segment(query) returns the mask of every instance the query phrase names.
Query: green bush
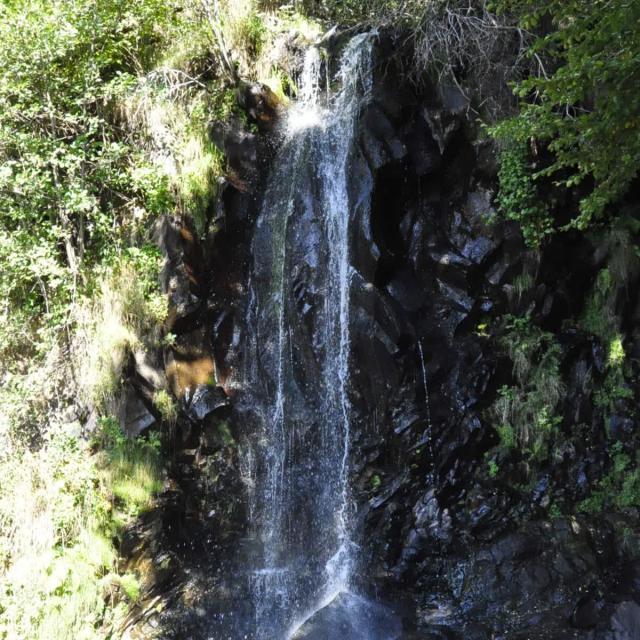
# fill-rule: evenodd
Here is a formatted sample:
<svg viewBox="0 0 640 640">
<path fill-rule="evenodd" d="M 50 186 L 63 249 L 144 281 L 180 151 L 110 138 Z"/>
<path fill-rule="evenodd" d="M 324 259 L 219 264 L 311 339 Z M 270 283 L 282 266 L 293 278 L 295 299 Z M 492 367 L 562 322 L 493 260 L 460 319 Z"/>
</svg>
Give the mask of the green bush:
<svg viewBox="0 0 640 640">
<path fill-rule="evenodd" d="M 105 583 L 117 582 L 130 602 L 139 599 L 140 588 L 134 576 L 117 576 L 117 555 L 111 541 L 133 517 L 153 505 L 153 497 L 162 487 L 160 461 L 157 442 L 126 439 L 115 419 L 105 418 L 100 421 L 93 446 L 99 445 L 99 452 L 92 456 L 87 444 L 66 428 L 51 428 L 42 447 L 34 452 L 18 447 L 3 451 L 0 461 L 0 638 L 8 640 L 75 640 L 79 638 L 97 640 L 127 612 L 121 604 L 104 599 Z"/>
<path fill-rule="evenodd" d="M 518 449 L 531 458 L 537 460 L 545 458 L 548 453 L 548 445 L 560 420 L 555 411 L 564 393 L 564 388 L 559 371 L 560 359 L 560 349 L 552 335 L 544 332 L 530 322 L 529 317 L 517 318 L 508 316 L 501 344 L 511 359 L 515 384 L 501 387 L 497 398 L 491 408 L 490 415 L 500 439 L 500 446 L 506 451 Z"/>
<path fill-rule="evenodd" d="M 524 143 L 512 143 L 500 152 L 499 187 L 497 202 L 500 211 L 505 218 L 519 223 L 525 241 L 528 246 L 536 248 L 540 246 L 544 239 L 554 231 L 553 221 L 542 198 L 538 195 L 529 161 L 528 145 Z"/>
<path fill-rule="evenodd" d="M 597 482 L 589 497 L 577 505 L 578 510 L 593 514 L 612 509 L 622 510 L 631 507 L 640 507 L 640 460 L 636 459 L 634 466 L 631 457 L 623 451 L 623 445 L 617 441 L 612 448 L 610 471 L 601 480 Z"/>
<path fill-rule="evenodd" d="M 535 32 L 537 37 L 529 49 L 529 54 L 537 56 L 539 71 L 516 85 L 515 92 L 521 99 L 521 113 L 501 124 L 495 134 L 525 143 L 532 137 L 546 142 L 554 160 L 534 176 L 549 176 L 568 189 L 592 181 L 580 203 L 580 213 L 570 222 L 569 227 L 584 229 L 603 216 L 608 205 L 619 200 L 637 175 L 640 158 L 640 122 L 637 117 L 640 107 L 637 85 L 640 78 L 640 33 L 636 26 L 640 17 L 640 4 L 624 0 L 613 0 L 609 2 L 583 2 L 552 0 L 542 3 L 537 0 L 498 0 L 496 4 L 499 10 L 514 17 L 527 32 Z"/>
</svg>

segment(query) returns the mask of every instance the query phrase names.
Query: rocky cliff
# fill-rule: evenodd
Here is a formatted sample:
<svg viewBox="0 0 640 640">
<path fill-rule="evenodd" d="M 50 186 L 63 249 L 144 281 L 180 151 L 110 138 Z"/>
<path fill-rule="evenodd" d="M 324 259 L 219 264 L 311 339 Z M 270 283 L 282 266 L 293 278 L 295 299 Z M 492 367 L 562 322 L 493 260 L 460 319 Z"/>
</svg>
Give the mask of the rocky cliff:
<svg viewBox="0 0 640 640">
<path fill-rule="evenodd" d="M 622 640 L 640 637 L 640 564 L 637 509 L 624 493 L 636 490 L 633 466 L 638 437 L 637 360 L 640 356 L 640 306 L 636 258 L 623 259 L 624 237 L 563 233 L 537 252 L 526 247 L 516 224 L 502 221 L 493 204 L 497 183 L 497 151 L 478 123 L 481 107 L 466 89 L 446 80 L 415 85 L 404 71 L 401 44 L 383 36 L 376 45 L 373 95 L 358 118 L 357 147 L 349 166 L 350 199 L 364 205 L 350 232 L 352 275 L 349 398 L 353 413 L 350 464 L 361 558 L 354 578 L 360 592 L 390 604 L 402 619 L 405 638 L 580 638 Z M 241 99 L 255 125 L 252 133 L 232 124 L 212 126 L 212 134 L 227 156 L 231 170 L 218 202 L 211 203 L 209 235 L 199 240 L 188 225 L 166 220 L 157 235 L 167 259 L 165 286 L 172 299 L 174 344 L 164 354 L 167 375 L 182 404 L 170 458 L 170 484 L 157 509 L 128 533 L 124 554 L 147 573 L 144 595 L 127 631 L 131 637 L 248 638 L 246 589 L 247 501 L 243 448 L 253 428 L 237 405 L 247 332 L 248 276 L 253 259 L 254 231 L 266 180 L 278 143 L 277 110 L 265 89 L 245 87 Z M 293 227 L 301 251 L 293 256 L 295 304 L 299 319 L 311 333 L 323 299 L 310 260 L 322 211 L 311 209 Z M 604 291 L 610 322 L 623 349 L 625 372 L 615 377 L 611 346 L 588 318 L 590 300 Z M 577 193 L 554 192 L 551 184 L 546 196 L 560 217 L 577 206 Z M 538 427 L 537 435 L 505 432 L 500 411 L 506 396 L 511 422 Z M 314 353 L 297 352 L 300 368 L 315 371 Z M 330 61 L 343 42 L 339 37 L 325 43 Z M 530 361 L 528 372 L 518 368 L 519 354 Z M 626 206 L 637 216 L 633 193 Z M 534 401 L 547 413 L 528 411 Z M 603 270 L 613 281 L 603 288 Z"/>
</svg>

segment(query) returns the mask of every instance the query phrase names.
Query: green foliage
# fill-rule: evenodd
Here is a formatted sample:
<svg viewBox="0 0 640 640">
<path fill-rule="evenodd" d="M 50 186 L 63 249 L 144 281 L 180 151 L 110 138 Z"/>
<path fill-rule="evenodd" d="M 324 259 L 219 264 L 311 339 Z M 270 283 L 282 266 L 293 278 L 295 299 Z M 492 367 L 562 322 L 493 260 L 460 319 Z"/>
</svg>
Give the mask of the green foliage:
<svg viewBox="0 0 640 640">
<path fill-rule="evenodd" d="M 154 496 L 162 487 L 159 443 L 158 439 L 130 438 L 126 437 L 117 421 L 112 416 L 100 419 L 100 424 L 94 439 L 94 446 L 99 446 L 101 461 L 100 466 L 106 483 L 112 496 L 110 516 L 103 524 L 110 535 L 118 535 L 122 525 L 132 518 L 147 510 L 152 506 Z"/>
<path fill-rule="evenodd" d="M 419 22 L 425 11 L 425 3 L 418 0 L 372 0 L 366 4 L 358 0 L 303 0 L 296 5 L 307 15 L 324 20 L 338 23 L 344 25 L 354 25 L 358 24 L 376 26 L 411 26 Z M 266 7 L 272 7 L 277 3 L 272 0 L 262 0 L 261 4 Z"/>
<path fill-rule="evenodd" d="M 513 284 L 518 300 L 521 300 L 524 294 L 532 288 L 534 284 L 534 278 L 528 273 L 526 272 L 514 278 Z"/>
<path fill-rule="evenodd" d="M 631 263 L 627 258 L 623 264 L 615 253 L 610 258 L 608 266 L 600 270 L 588 297 L 579 323 L 583 329 L 599 338 L 606 350 L 606 370 L 604 380 L 593 396 L 594 404 L 602 409 L 606 419 L 615 412 L 616 405 L 620 400 L 631 399 L 635 396 L 628 382 L 629 374 L 629 364 L 626 358 L 623 335 L 619 331 L 620 322 L 615 310 L 617 294 L 625 284 Z"/>
<path fill-rule="evenodd" d="M 523 28 L 539 34 L 529 52 L 544 61 L 547 72 L 529 77 L 516 85 L 515 92 L 522 100 L 520 113 L 494 130 L 496 135 L 524 143 L 531 137 L 546 141 L 554 155 L 553 162 L 533 176 L 551 176 L 561 185 L 571 188 L 590 179 L 594 183 L 580 203 L 580 214 L 568 225 L 583 230 L 603 215 L 607 206 L 619 200 L 637 174 L 640 163 L 640 98 L 637 87 L 640 77 L 640 33 L 636 27 L 640 17 L 640 3 L 621 0 L 588 2 L 559 0 L 541 3 L 536 0 L 497 0 L 498 9 L 516 16 Z"/>
<path fill-rule="evenodd" d="M 624 452 L 622 443 L 618 442 L 612 446 L 611 465 L 610 470 L 601 480 L 597 482 L 590 496 L 577 506 L 578 510 L 593 514 L 612 509 L 620 510 L 631 507 L 640 507 L 640 466 L 637 458 L 634 465 L 630 456 Z"/>
<path fill-rule="evenodd" d="M 496 425 L 496 430 L 500 440 L 501 447 L 506 450 L 514 449 L 517 445 L 517 439 L 515 430 L 510 423 Z M 514 402 L 516 398 L 515 394 L 510 387 L 504 386 L 498 390 L 499 398 L 495 407 L 496 411 L 502 414 L 509 414 L 511 406 Z"/>
<path fill-rule="evenodd" d="M 266 43 L 268 34 L 267 28 L 260 15 L 255 11 L 250 11 L 234 24 L 234 42 L 243 48 L 250 59 L 257 59 L 261 55 L 263 48 Z"/>
<path fill-rule="evenodd" d="M 91 455 L 86 444 L 69 428 L 51 428 L 42 447 L 34 452 L 10 445 L 0 456 L 0 639 L 66 640 L 104 638 L 103 631 L 115 624 L 127 611 L 114 602 L 104 601 L 105 582 L 117 582 L 128 600 L 136 601 L 141 589 L 134 576 L 117 576 L 117 556 L 111 540 L 120 533 L 132 516 L 151 506 L 154 494 L 162 487 L 157 444 L 143 439 L 128 440 L 113 417 L 101 421 L 92 446 L 101 448 L 97 454 Z"/>
<path fill-rule="evenodd" d="M 488 463 L 488 469 L 489 475 L 491 478 L 495 478 L 498 476 L 499 470 L 499 466 L 495 460 L 490 460 Z"/>
<path fill-rule="evenodd" d="M 560 350 L 552 335 L 544 332 L 532 324 L 528 317 L 517 318 L 508 316 L 506 330 L 501 341 L 513 364 L 514 385 L 501 387 L 490 412 L 500 439 L 500 446 L 507 451 L 518 448 L 532 459 L 540 460 L 547 456 L 549 442 L 560 419 L 554 412 L 564 392 L 559 370 Z"/>
<path fill-rule="evenodd" d="M 555 519 L 561 517 L 562 513 L 562 512 L 559 506 L 555 502 L 551 502 L 549 506 L 549 511 L 548 509 L 549 516 L 550 518 Z"/>
<path fill-rule="evenodd" d="M 175 398 L 163 389 L 158 391 L 154 394 L 153 403 L 156 408 L 160 413 L 164 421 L 170 424 L 175 424 L 178 416 L 178 406 Z"/>
<path fill-rule="evenodd" d="M 132 574 L 125 574 L 120 576 L 118 581 L 119 585 L 128 599 L 132 602 L 135 602 L 139 599 L 141 590 L 140 584 L 137 578 Z"/>
<path fill-rule="evenodd" d="M 605 268 L 599 271 L 591 292 L 587 299 L 583 313 L 579 324 L 584 330 L 597 336 L 605 343 L 610 343 L 616 336 L 618 321 L 614 311 L 616 287 L 609 269 Z"/>
<path fill-rule="evenodd" d="M 503 216 L 509 219 L 519 223 L 526 243 L 529 247 L 539 247 L 545 237 L 553 232 L 553 223 L 546 206 L 538 194 L 533 178 L 533 174 L 530 167 L 527 144 L 519 142 L 511 144 L 500 152 L 500 156 L 498 205 Z"/>
<path fill-rule="evenodd" d="M 161 0 L 93 2 L 22 0 L 0 6 L 0 65 L 4 71 L 0 85 L 0 253 L 0 285 L 5 296 L 0 348 L 5 355 L 21 351 L 23 355 L 47 352 L 55 335 L 69 323 L 69 307 L 85 278 L 85 270 L 101 259 L 104 249 L 124 239 L 148 215 L 157 214 L 170 200 L 166 181 L 140 159 L 136 145 L 122 137 L 111 108 L 133 81 L 133 74 L 152 62 L 157 45 L 175 13 Z"/>
<path fill-rule="evenodd" d="M 89 289 L 88 294 L 74 310 L 75 326 L 74 345 L 80 391 L 86 400 L 107 411 L 112 409 L 119 389 L 123 370 L 132 354 L 147 347 L 156 346 L 160 341 L 160 325 L 165 321 L 168 310 L 167 298 L 159 290 L 160 253 L 155 247 L 145 244 L 142 248 L 130 247 L 120 255 L 106 262 L 94 275 L 96 280 L 95 289 Z"/>
</svg>

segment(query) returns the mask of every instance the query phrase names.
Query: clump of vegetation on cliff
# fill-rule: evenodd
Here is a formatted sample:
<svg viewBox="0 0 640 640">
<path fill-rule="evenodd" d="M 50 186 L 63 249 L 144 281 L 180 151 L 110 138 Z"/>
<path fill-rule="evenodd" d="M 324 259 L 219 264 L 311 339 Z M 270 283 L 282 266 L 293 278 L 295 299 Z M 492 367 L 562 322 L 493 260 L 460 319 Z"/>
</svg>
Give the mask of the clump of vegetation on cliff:
<svg viewBox="0 0 640 640">
<path fill-rule="evenodd" d="M 564 393 L 564 389 L 559 370 L 559 346 L 555 341 L 553 335 L 542 331 L 534 325 L 528 317 L 509 317 L 501 343 L 513 364 L 514 384 L 501 386 L 496 401 L 492 408 L 492 417 L 496 424 L 502 447 L 507 451 L 517 449 L 536 462 L 548 455 L 550 443 L 554 437 L 554 431 L 560 421 L 556 413 L 557 406 Z"/>
</svg>

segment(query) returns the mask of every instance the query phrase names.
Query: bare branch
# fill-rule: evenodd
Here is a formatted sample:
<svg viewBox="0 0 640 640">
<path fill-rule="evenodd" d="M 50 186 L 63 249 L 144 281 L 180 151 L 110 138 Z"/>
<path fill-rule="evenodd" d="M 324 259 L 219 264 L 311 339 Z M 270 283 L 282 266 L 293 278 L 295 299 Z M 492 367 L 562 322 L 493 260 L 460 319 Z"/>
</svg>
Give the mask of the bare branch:
<svg viewBox="0 0 640 640">
<path fill-rule="evenodd" d="M 532 40 L 532 35 L 522 29 L 508 23 L 505 18 L 491 13 L 486 6 L 463 0 L 450 0 L 446 2 L 428 2 L 414 36 L 416 64 L 415 69 L 418 76 L 436 72 L 440 81 L 447 77 L 461 88 L 465 85 L 474 90 L 490 119 L 497 117 L 514 104 L 514 98 L 508 84 L 521 79 L 531 72 L 534 63 L 537 71 L 546 77 L 546 70 L 538 55 L 530 58 L 526 53 Z"/>
</svg>

